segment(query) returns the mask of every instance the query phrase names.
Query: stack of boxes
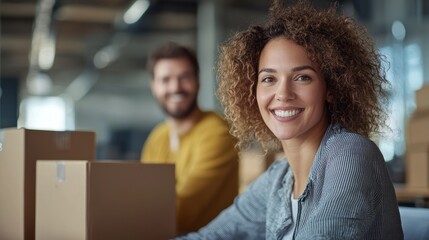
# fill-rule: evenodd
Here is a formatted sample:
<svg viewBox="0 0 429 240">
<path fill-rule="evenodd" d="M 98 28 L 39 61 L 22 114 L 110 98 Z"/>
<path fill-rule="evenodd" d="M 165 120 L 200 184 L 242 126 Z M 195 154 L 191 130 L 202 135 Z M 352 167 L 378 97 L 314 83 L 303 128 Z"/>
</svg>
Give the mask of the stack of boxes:
<svg viewBox="0 0 429 240">
<path fill-rule="evenodd" d="M 409 189 L 429 189 L 429 84 L 416 91 L 416 103 L 417 107 L 415 112 L 409 120 L 408 125 L 407 147 L 406 162 L 406 187 Z"/>
<path fill-rule="evenodd" d="M 36 164 L 38 159 L 47 159 L 51 160 L 64 159 L 95 159 L 95 134 L 92 132 L 63 132 L 43 131 L 19 129 L 5 129 L 1 131 L 0 168 L 0 239 L 35 239 L 35 226 Z"/>
<path fill-rule="evenodd" d="M 19 129 L 0 129 L 0 239 L 48 240 L 53 239 L 95 240 L 102 239 L 167 239 L 175 237 L 175 188 L 174 165 L 169 164 L 163 165 L 142 164 L 137 161 L 95 161 L 95 133 L 91 132 L 68 131 L 62 132 Z"/>
</svg>

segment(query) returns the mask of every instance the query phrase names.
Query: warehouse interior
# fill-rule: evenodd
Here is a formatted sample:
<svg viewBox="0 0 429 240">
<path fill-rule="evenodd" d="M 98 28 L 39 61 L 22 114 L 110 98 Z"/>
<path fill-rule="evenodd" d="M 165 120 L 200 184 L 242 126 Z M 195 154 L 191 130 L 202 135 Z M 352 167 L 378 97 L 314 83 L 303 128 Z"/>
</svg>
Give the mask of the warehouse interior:
<svg viewBox="0 0 429 240">
<path fill-rule="evenodd" d="M 16 127 L 51 130 L 87 130 L 96 132 L 97 148 L 97 159 L 111 159 L 132 160 L 139 159 L 142 145 L 150 130 L 164 118 L 149 89 L 149 75 L 146 70 L 147 56 L 154 47 L 163 42 L 174 41 L 190 46 L 196 50 L 201 66 L 201 88 L 199 100 L 202 109 L 213 109 L 222 112 L 215 95 L 216 83 L 215 69 L 219 45 L 236 31 L 265 20 L 269 6 L 269 1 L 250 0 L 54 0 L 1 0 L 0 5 L 1 36 L 0 41 L 0 81 L 1 85 L 0 128 Z M 405 177 L 408 125 L 416 110 L 416 92 L 429 83 L 429 0 L 395 0 L 391 1 L 349 0 L 339 0 L 338 9 L 364 25 L 372 35 L 380 51 L 388 59 L 387 74 L 393 86 L 391 99 L 388 137 L 375 139 L 383 153 L 395 182 L 404 183 Z M 330 7 L 334 1 L 311 1 L 319 7 Z"/>
<path fill-rule="evenodd" d="M 271 1 L 257 0 L 0 0 L 0 190 L 7 193 L 0 195 L 0 222 L 0 239 L 6 230 L 33 240 L 42 221 L 48 222 L 44 229 L 49 233 L 57 230 L 61 236 L 78 233 L 88 238 L 89 227 L 99 226 L 100 239 L 127 239 L 126 233 L 146 234 L 144 239 L 166 239 L 176 235 L 176 205 L 175 170 L 173 166 L 150 166 L 139 162 L 143 145 L 152 129 L 166 117 L 150 91 L 150 75 L 146 67 L 151 51 L 162 43 L 173 41 L 195 50 L 200 66 L 200 89 L 198 100 L 201 109 L 217 111 L 221 116 L 223 112 L 216 95 L 217 83 L 216 69 L 220 46 L 236 32 L 265 21 Z M 381 151 L 394 186 L 402 221 L 406 239 L 419 239 L 410 236 L 428 236 L 429 184 L 429 0 L 307 0 L 319 8 L 336 7 L 338 11 L 356 20 L 368 30 L 384 60 L 382 68 L 391 85 L 389 96 L 387 127 L 382 133 L 371 138 Z M 281 154 L 265 154 L 256 141 L 249 150 L 240 152 L 240 192 L 265 171 L 275 159 L 283 158 Z M 132 221 L 125 221 L 118 217 L 145 208 L 142 215 Z M 108 236 L 108 220 L 116 221 L 112 229 L 119 227 L 120 237 Z M 63 231 L 60 220 L 82 219 L 71 223 Z M 146 228 L 144 233 L 138 225 L 132 225 L 141 220 Z M 35 213 L 35 209 L 43 209 L 46 219 Z M 63 206 L 82 203 L 77 210 Z M 73 185 L 63 184 L 66 179 L 75 181 Z M 33 142 L 24 140 L 26 136 L 33 136 Z M 73 174 L 66 173 L 66 168 L 76 170 Z M 71 197 L 61 192 L 62 187 L 64 192 L 76 194 Z M 126 206 L 115 208 L 107 204 Z M 44 188 L 35 183 L 45 183 Z M 284 0 L 288 4 L 295 0 Z M 128 206 L 130 199 L 135 201 Z"/>
</svg>

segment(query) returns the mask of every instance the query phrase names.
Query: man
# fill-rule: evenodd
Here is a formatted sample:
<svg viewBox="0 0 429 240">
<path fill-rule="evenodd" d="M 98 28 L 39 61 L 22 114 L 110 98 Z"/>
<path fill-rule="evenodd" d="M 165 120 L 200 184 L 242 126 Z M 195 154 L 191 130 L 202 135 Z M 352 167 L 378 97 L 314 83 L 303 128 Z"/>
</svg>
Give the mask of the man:
<svg viewBox="0 0 429 240">
<path fill-rule="evenodd" d="M 167 44 L 155 49 L 148 62 L 148 69 L 151 75 L 151 91 L 166 115 L 166 120 L 158 125 L 151 133 L 145 143 L 142 153 L 141 161 L 145 163 L 174 163 L 176 167 L 177 218 L 178 234 L 194 231 L 205 225 L 225 208 L 232 204 L 233 200 L 238 193 L 238 153 L 235 148 L 236 140 L 229 133 L 229 126 L 220 116 L 213 112 L 204 112 L 198 107 L 197 98 L 199 87 L 199 67 L 194 51 L 174 43 Z"/>
</svg>

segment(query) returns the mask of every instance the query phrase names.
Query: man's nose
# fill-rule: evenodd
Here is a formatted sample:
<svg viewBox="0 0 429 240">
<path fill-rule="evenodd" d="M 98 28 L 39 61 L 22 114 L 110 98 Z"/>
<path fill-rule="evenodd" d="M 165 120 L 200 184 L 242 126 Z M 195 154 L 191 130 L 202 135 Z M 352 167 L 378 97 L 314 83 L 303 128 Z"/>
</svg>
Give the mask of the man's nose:
<svg viewBox="0 0 429 240">
<path fill-rule="evenodd" d="M 181 86 L 180 79 L 176 78 L 174 79 L 172 79 L 169 83 L 169 87 L 168 85 L 169 91 L 174 92 L 180 91 L 181 90 Z"/>
</svg>

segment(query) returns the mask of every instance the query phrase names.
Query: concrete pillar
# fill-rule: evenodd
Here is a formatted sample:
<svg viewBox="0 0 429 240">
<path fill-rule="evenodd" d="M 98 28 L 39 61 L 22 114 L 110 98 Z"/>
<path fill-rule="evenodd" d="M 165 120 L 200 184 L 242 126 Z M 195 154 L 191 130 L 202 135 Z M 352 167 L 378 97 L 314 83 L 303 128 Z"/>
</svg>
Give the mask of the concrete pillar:
<svg viewBox="0 0 429 240">
<path fill-rule="evenodd" d="M 199 1 L 197 16 L 197 50 L 200 67 L 200 83 L 199 104 L 202 109 L 210 110 L 218 108 L 218 102 L 215 94 L 217 87 L 215 69 L 217 58 L 220 35 L 218 16 L 218 12 L 221 5 L 221 1 L 209 0 Z"/>
</svg>

